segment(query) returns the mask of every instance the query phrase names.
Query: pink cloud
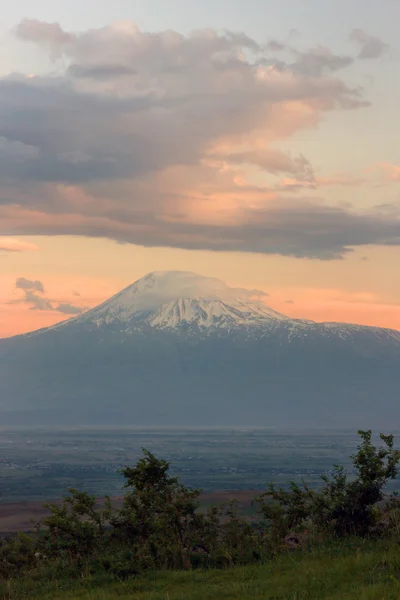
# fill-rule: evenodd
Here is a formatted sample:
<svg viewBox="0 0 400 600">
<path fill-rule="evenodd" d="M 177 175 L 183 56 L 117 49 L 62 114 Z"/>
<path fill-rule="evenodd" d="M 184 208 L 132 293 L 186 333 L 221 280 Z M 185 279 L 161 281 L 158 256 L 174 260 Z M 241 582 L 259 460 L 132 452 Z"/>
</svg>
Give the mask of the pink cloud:
<svg viewBox="0 0 400 600">
<path fill-rule="evenodd" d="M 35 251 L 39 250 L 39 247 L 36 245 L 26 241 L 14 238 L 0 237 L 0 251 L 16 252 Z"/>
<path fill-rule="evenodd" d="M 380 165 L 387 179 L 391 181 L 400 181 L 400 166 L 393 164 L 387 163 L 383 163 Z"/>
<path fill-rule="evenodd" d="M 66 31 L 58 24 L 25 19 L 15 31 L 20 38 L 42 46 L 51 56 L 63 56 L 64 70 L 32 78 L 19 75 L 0 78 L 0 122 L 6 124 L 7 138 L 0 138 L 0 219 L 11 234 L 76 235 L 100 237 L 149 246 L 275 253 L 287 255 L 336 257 L 349 251 L 339 238 L 338 247 L 319 249 L 324 237 L 315 245 L 311 231 L 304 235 L 313 247 L 279 230 L 278 208 L 291 213 L 292 203 L 267 186 L 263 175 L 284 176 L 297 181 L 315 182 L 314 168 L 301 152 L 293 155 L 274 146 L 309 128 L 316 128 L 326 113 L 338 110 L 357 110 L 369 105 L 359 88 L 350 87 L 337 73 L 349 63 L 349 57 L 338 57 L 326 48 L 291 53 L 293 61 L 280 67 L 268 65 L 268 50 L 244 34 L 206 30 L 184 35 L 174 31 L 142 32 L 134 23 L 124 22 L 77 33 Z M 337 207 L 314 206 L 323 219 L 337 217 Z M 295 211 L 300 206 L 303 215 L 310 209 L 296 200 Z M 288 213 L 290 232 L 296 227 Z M 26 119 L 23 107 L 30 107 Z"/>
<path fill-rule="evenodd" d="M 278 189 L 291 190 L 314 189 L 326 187 L 334 187 L 338 186 L 343 187 L 356 187 L 365 184 L 367 180 L 364 178 L 358 178 L 346 173 L 339 173 L 327 177 L 315 176 L 309 180 L 286 177 L 280 180 L 278 185 Z"/>
</svg>

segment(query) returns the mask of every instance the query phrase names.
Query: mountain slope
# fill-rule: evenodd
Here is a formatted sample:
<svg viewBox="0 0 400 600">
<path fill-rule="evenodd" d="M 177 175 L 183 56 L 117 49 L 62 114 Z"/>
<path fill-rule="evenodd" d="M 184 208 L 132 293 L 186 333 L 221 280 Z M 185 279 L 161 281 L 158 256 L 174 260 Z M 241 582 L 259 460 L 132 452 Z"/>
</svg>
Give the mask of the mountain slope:
<svg viewBox="0 0 400 600">
<path fill-rule="evenodd" d="M 400 333 L 392 330 L 334 323 L 319 324 L 309 321 L 291 319 L 269 308 L 261 291 L 230 288 L 221 281 L 184 272 L 158 272 L 149 274 L 101 305 L 76 318 L 44 330 L 0 341 L 0 416 L 4 423 L 70 424 L 181 425 L 205 426 L 218 425 L 302 426 L 313 425 L 358 426 L 388 422 L 400 414 L 397 401 L 397 390 L 400 383 Z"/>
</svg>

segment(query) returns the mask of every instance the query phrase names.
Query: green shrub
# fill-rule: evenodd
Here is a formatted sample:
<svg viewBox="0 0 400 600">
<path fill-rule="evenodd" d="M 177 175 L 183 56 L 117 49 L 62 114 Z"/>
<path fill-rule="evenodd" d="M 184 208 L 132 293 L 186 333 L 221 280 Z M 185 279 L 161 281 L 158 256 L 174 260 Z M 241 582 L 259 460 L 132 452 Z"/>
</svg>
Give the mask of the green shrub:
<svg viewBox="0 0 400 600">
<path fill-rule="evenodd" d="M 398 472 L 398 464 L 400 460 L 400 451 L 394 449 L 394 440 L 392 435 L 379 434 L 384 445 L 378 449 L 372 444 L 372 431 L 358 431 L 361 441 L 356 454 L 351 456 L 356 473 L 355 479 L 350 480 L 342 467 L 335 465 L 332 477 L 322 476 L 324 486 L 320 492 L 311 491 L 304 483 L 300 486 L 292 482 L 289 491 L 277 489 L 271 484 L 268 491 L 257 499 L 268 526 L 271 538 L 276 542 L 285 538 L 290 532 L 314 529 L 339 536 L 357 535 L 366 536 L 376 532 L 376 526 L 383 514 L 377 504 L 384 498 L 384 488 L 388 481 L 395 478 Z"/>
<path fill-rule="evenodd" d="M 0 542 L 0 579 L 11 579 L 28 572 L 44 581 L 62 578 L 103 578 L 120 581 L 137 575 L 146 570 L 156 570 L 228 567 L 266 561 L 285 548 L 292 549 L 309 546 L 337 537 L 345 538 L 345 542 L 394 530 L 400 539 L 400 500 L 394 493 L 384 510 L 379 506 L 386 483 L 397 476 L 400 451 L 394 449 L 393 436 L 380 435 L 383 446 L 378 449 L 373 445 L 371 431 L 360 431 L 361 442 L 352 458 L 356 476 L 350 479 L 342 467 L 336 465 L 330 477 L 323 477 L 323 487 L 317 493 L 304 484 L 291 483 L 288 490 L 277 489 L 271 484 L 267 492 L 257 499 L 263 519 L 255 524 L 239 517 L 236 503 L 210 507 L 204 512 L 199 511 L 199 490 L 187 488 L 169 474 L 169 464 L 145 450 L 135 466 L 123 468 L 127 491 L 121 510 L 113 511 L 109 497 L 103 509 L 97 507 L 95 497 L 71 488 L 61 503 L 47 505 L 49 512 L 40 525 L 36 536 L 32 537 L 21 534 Z"/>
<path fill-rule="evenodd" d="M 51 513 L 41 522 L 42 532 L 38 546 L 47 557 L 58 558 L 63 557 L 67 558 L 84 559 L 99 551 L 104 542 L 105 535 L 105 527 L 111 517 L 112 512 L 110 499 L 106 497 L 106 505 L 104 510 L 96 510 L 96 498 L 84 492 L 80 492 L 75 489 L 69 489 L 70 495 L 62 500 L 61 505 L 55 504 L 44 505 Z"/>
<path fill-rule="evenodd" d="M 37 559 L 34 555 L 38 552 L 34 540 L 29 536 L 19 532 L 16 537 L 1 540 L 0 547 L 0 577 L 6 579 L 14 577 L 24 571 L 32 569 L 36 566 Z"/>
</svg>

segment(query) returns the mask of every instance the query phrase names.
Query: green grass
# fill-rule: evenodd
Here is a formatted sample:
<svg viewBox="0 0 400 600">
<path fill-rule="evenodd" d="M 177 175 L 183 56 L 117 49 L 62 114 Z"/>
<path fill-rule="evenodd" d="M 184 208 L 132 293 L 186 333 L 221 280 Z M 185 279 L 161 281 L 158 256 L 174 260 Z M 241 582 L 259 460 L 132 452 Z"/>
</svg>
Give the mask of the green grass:
<svg viewBox="0 0 400 600">
<path fill-rule="evenodd" d="M 123 582 L 107 581 L 106 576 L 91 578 L 66 578 L 55 580 L 36 573 L 29 578 L 6 582 L 0 585 L 0 598 L 6 600 L 183 600 L 386 600 L 400 600 L 400 545 L 396 542 L 351 540 L 346 542 L 331 544 L 309 552 L 298 551 L 284 554 L 265 565 L 240 567 L 229 570 L 220 570 L 159 573 L 143 576 Z"/>
</svg>

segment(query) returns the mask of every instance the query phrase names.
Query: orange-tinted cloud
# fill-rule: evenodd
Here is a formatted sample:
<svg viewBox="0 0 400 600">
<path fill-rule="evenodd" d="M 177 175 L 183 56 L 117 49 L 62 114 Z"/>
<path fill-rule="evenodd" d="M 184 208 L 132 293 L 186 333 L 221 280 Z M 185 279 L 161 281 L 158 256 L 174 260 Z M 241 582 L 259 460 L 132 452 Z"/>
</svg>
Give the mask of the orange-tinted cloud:
<svg viewBox="0 0 400 600">
<path fill-rule="evenodd" d="M 360 186 L 366 183 L 366 178 L 358 178 L 346 173 L 338 173 L 328 177 L 315 176 L 309 179 L 310 180 L 293 178 L 288 177 L 280 180 L 278 185 L 278 189 L 289 190 L 317 189 L 327 187 L 333 187 L 337 186 L 342 187 L 355 187 Z"/>
<path fill-rule="evenodd" d="M 273 146 L 278 141 L 286 140 L 302 130 L 316 127 L 325 113 L 337 110 L 358 110 L 368 105 L 360 89 L 348 86 L 336 73 L 351 63 L 349 57 L 337 56 L 325 47 L 300 52 L 290 48 L 290 62 L 270 65 L 267 48 L 244 34 L 206 30 L 184 35 L 172 31 L 145 34 L 134 23 L 124 22 L 77 34 L 63 30 L 61 26 L 27 19 L 17 29 L 18 36 L 64 58 L 65 70 L 34 78 L 18 75 L 0 78 L 0 123 L 4 135 L 0 139 L 0 217 L 10 234 L 85 235 L 150 246 L 273 253 L 326 258 L 342 256 L 347 252 L 348 235 L 337 232 L 338 241 L 323 248 L 326 235 L 315 242 L 313 232 L 300 232 L 301 240 L 288 236 L 285 221 L 290 221 L 290 232 L 314 221 L 324 230 L 328 218 L 338 227 L 337 207 L 314 206 L 310 222 L 304 216 L 310 212 L 310 199 L 295 200 L 277 196 L 268 179 L 260 183 L 262 176 L 280 174 L 306 182 L 315 180 L 312 164 L 300 153 L 294 156 Z M 29 118 L 22 118 L 20 106 L 29 106 Z M 301 212 L 299 223 L 292 221 Z M 380 236 L 371 235 L 374 244 Z"/>
<path fill-rule="evenodd" d="M 394 164 L 386 163 L 382 163 L 381 166 L 387 178 L 391 181 L 400 181 L 400 166 Z"/>
<path fill-rule="evenodd" d="M 39 250 L 38 246 L 20 239 L 16 239 L 9 237 L 0 237 L 0 251 L 16 252 L 35 251 Z"/>
</svg>

